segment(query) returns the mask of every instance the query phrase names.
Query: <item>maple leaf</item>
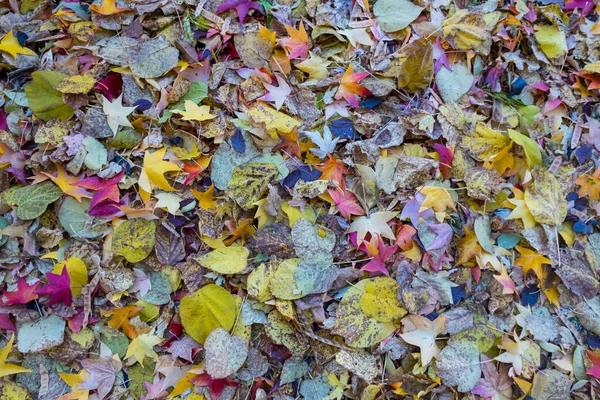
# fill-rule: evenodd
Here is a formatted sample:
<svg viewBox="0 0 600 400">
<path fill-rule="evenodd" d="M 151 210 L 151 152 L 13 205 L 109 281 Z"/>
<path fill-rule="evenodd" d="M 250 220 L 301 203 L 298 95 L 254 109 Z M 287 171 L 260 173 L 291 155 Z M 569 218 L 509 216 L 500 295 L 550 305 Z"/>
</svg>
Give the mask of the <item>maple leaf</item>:
<svg viewBox="0 0 600 400">
<path fill-rule="evenodd" d="M 117 358 L 106 357 L 108 358 L 92 359 L 85 359 L 79 361 L 82 366 L 90 375 L 77 387 L 80 389 L 97 390 L 97 394 L 100 400 L 106 397 L 110 391 L 111 391 L 118 373 L 122 367 L 121 361 Z"/>
<path fill-rule="evenodd" d="M 74 185 L 96 191 L 92 198 L 90 205 L 90 209 L 92 209 L 101 202 L 105 200 L 109 200 L 119 204 L 120 198 L 120 194 L 118 184 L 124 176 L 124 170 L 110 179 L 105 180 L 97 176 L 94 176 L 86 178 L 74 183 Z"/>
<path fill-rule="evenodd" d="M 501 267 L 501 271 L 500 275 L 494 275 L 494 278 L 503 286 L 503 290 L 502 295 L 512 294 L 516 291 L 515 284 L 508 274 L 506 269 L 503 264 Z"/>
<path fill-rule="evenodd" d="M 239 386 L 239 383 L 227 378 L 219 379 L 214 379 L 206 373 L 198 375 L 188 381 L 192 383 L 197 386 L 208 386 L 210 389 L 212 398 L 216 399 L 220 396 L 226 386 Z"/>
<path fill-rule="evenodd" d="M 308 49 L 309 39 L 303 24 L 301 21 L 298 30 L 284 23 L 285 28 L 287 32 L 290 37 L 285 39 L 280 40 L 282 46 L 288 49 L 288 54 L 287 58 L 290 59 L 301 58 L 305 59 L 308 53 Z"/>
<path fill-rule="evenodd" d="M 139 186 L 146 192 L 151 193 L 154 186 L 162 190 L 167 191 L 175 191 L 164 177 L 164 173 L 174 171 L 180 171 L 180 167 L 169 161 L 162 161 L 167 148 L 163 148 L 151 153 L 147 151 L 144 156 L 143 167 L 139 180 Z"/>
<path fill-rule="evenodd" d="M 536 224 L 535 219 L 531 213 L 524 199 L 524 192 L 516 188 L 511 188 L 511 190 L 515 196 L 513 199 L 507 199 L 508 203 L 516 207 L 513 210 L 505 219 L 509 220 L 514 219 L 521 219 L 523 223 L 524 228 L 527 229 L 533 228 Z"/>
<path fill-rule="evenodd" d="M 481 354 L 481 368 L 483 372 L 484 378 L 481 378 L 478 384 L 472 389 L 472 393 L 483 397 L 487 399 L 493 399 L 512 398 L 504 392 L 511 388 L 512 382 L 505 371 L 499 371 L 493 363 L 491 359 L 484 354 Z"/>
<path fill-rule="evenodd" d="M 13 36 L 12 29 L 4 36 L 0 42 L 0 51 L 6 52 L 10 54 L 14 59 L 18 54 L 32 56 L 38 55 L 33 51 L 27 48 L 21 46 L 18 39 Z"/>
<path fill-rule="evenodd" d="M 70 306 L 72 302 L 71 280 L 68 273 L 67 268 L 64 267 L 60 275 L 52 273 L 47 273 L 46 277 L 50 283 L 42 288 L 37 290 L 37 294 L 44 296 L 48 295 L 50 298 L 46 305 L 50 306 L 62 301 L 66 306 Z"/>
<path fill-rule="evenodd" d="M 0 302 L 1 306 L 2 305 L 25 304 L 38 298 L 39 297 L 37 293 L 35 293 L 38 286 L 40 282 L 35 282 L 34 284 L 30 285 L 26 282 L 25 278 L 22 277 L 18 279 L 17 286 L 17 290 L 12 292 L 8 292 L 3 289 L 3 298 Z"/>
<path fill-rule="evenodd" d="M 205 210 L 216 209 L 217 203 L 214 198 L 214 189 L 215 191 L 214 183 L 213 182 L 209 188 L 206 191 L 202 192 L 192 189 L 190 190 L 198 202 L 200 207 Z"/>
<path fill-rule="evenodd" d="M 328 75 L 328 71 L 327 67 L 331 64 L 331 61 L 328 61 L 310 52 L 310 57 L 294 66 L 304 72 L 308 73 L 310 78 L 326 78 Z"/>
<path fill-rule="evenodd" d="M 415 326 L 417 330 L 401 334 L 400 335 L 405 342 L 417 346 L 421 349 L 421 365 L 428 365 L 431 360 L 439 354 L 440 350 L 435 341 L 438 335 L 445 330 L 445 323 L 446 317 L 442 316 L 438 316 L 433 322 L 423 316 L 413 315 L 409 315 L 408 318 Z"/>
<path fill-rule="evenodd" d="M 99 14 L 104 15 L 112 15 L 120 13 L 131 10 L 127 8 L 120 8 L 116 7 L 116 0 L 104 0 L 101 6 L 95 5 L 93 4 L 89 5 L 89 8 Z"/>
<path fill-rule="evenodd" d="M 360 206 L 357 202 L 356 196 L 351 192 L 347 190 L 339 190 L 329 189 L 328 192 L 337 206 L 340 213 L 344 217 L 349 220 L 351 217 L 351 215 L 356 215 L 360 216 L 365 214 L 364 210 Z"/>
<path fill-rule="evenodd" d="M 105 316 L 109 316 L 111 317 L 107 323 L 111 327 L 115 329 L 122 329 L 125 334 L 130 338 L 134 338 L 137 337 L 137 333 L 134 327 L 129 323 L 129 319 L 139 312 L 143 309 L 142 307 L 132 306 L 125 306 L 127 307 L 117 308 L 112 310 L 104 314 Z"/>
<path fill-rule="evenodd" d="M 600 355 L 592 351 L 588 350 L 586 350 L 587 355 L 593 365 L 590 369 L 586 370 L 586 374 L 590 375 L 598 379 L 600 379 Z"/>
<path fill-rule="evenodd" d="M 322 172 L 320 180 L 328 180 L 332 181 L 337 182 L 339 186 L 343 189 L 345 188 L 345 181 L 343 178 L 344 175 L 350 174 L 350 171 L 345 167 L 345 163 L 341 160 L 337 160 L 332 156 L 328 154 L 328 161 L 321 166 L 315 166 L 316 169 Z"/>
<path fill-rule="evenodd" d="M 164 384 L 165 378 L 160 378 L 157 374 L 154 377 L 153 383 L 145 382 L 143 384 L 147 392 L 145 398 L 149 400 L 156 399 L 160 399 L 164 398 L 169 394 L 164 388 Z"/>
<path fill-rule="evenodd" d="M 273 151 L 279 151 L 283 152 L 285 157 L 292 157 L 290 156 L 301 157 L 301 148 L 298 142 L 298 133 L 296 129 L 294 129 L 288 133 L 277 133 L 280 141 L 277 145 L 273 147 Z"/>
<path fill-rule="evenodd" d="M 125 357 L 126 360 L 132 357 L 143 366 L 143 361 L 145 357 L 149 357 L 155 359 L 159 356 L 157 354 L 153 349 L 154 346 L 157 345 L 163 341 L 163 339 L 154 335 L 148 334 L 142 334 L 133 339 L 129 345 Z"/>
<path fill-rule="evenodd" d="M 456 210 L 453 200 L 449 193 L 445 188 L 437 186 L 426 186 L 419 189 L 419 193 L 425 195 L 425 198 L 421 204 L 420 212 L 424 211 L 427 208 L 432 208 L 438 212 L 444 212 L 446 208 L 450 208 Z"/>
<path fill-rule="evenodd" d="M 336 137 L 335 140 L 329 127 L 325 125 L 323 128 L 323 135 L 317 131 L 305 131 L 304 135 L 311 139 L 312 142 L 318 146 L 318 149 L 314 148 L 310 149 L 315 155 L 322 159 L 328 155 L 334 152 L 337 144 L 340 138 Z"/>
<path fill-rule="evenodd" d="M 530 343 L 529 341 L 520 341 L 515 333 L 515 341 L 513 341 L 507 337 L 503 337 L 500 348 L 506 350 L 505 353 L 501 354 L 493 359 L 505 363 L 509 363 L 513 365 L 513 369 L 516 375 L 520 375 L 522 371 L 522 358 L 526 351 L 529 349 Z"/>
<path fill-rule="evenodd" d="M 210 114 L 210 106 L 206 105 L 201 106 L 197 105 L 194 101 L 186 100 L 184 104 L 185 106 L 185 111 L 181 110 L 173 110 L 182 115 L 182 119 L 188 121 L 194 120 L 195 121 L 203 121 L 212 119 L 217 116 Z"/>
<path fill-rule="evenodd" d="M 362 216 L 355 219 L 350 226 L 348 230 L 349 233 L 357 232 L 357 244 L 362 244 L 367 233 L 373 234 L 377 234 L 388 239 L 393 240 L 395 239 L 394 233 L 388 225 L 389 221 L 396 217 L 397 212 L 384 211 L 380 211 L 367 216 Z"/>
<path fill-rule="evenodd" d="M 133 127 L 127 118 L 137 107 L 124 107 L 122 104 L 122 100 L 123 94 L 122 94 L 111 103 L 106 97 L 103 97 L 103 111 L 106 116 L 108 124 L 114 135 L 118 133 L 119 126 Z"/>
<path fill-rule="evenodd" d="M 513 156 L 511 152 L 513 145 L 512 141 L 497 154 L 493 156 L 488 160 L 484 161 L 484 167 L 488 169 L 495 169 L 500 175 L 504 174 L 506 170 L 512 169 L 514 167 L 515 161 Z"/>
<path fill-rule="evenodd" d="M 14 334 L 12 334 L 10 339 L 6 345 L 0 351 L 0 378 L 6 376 L 16 374 L 18 373 L 31 372 L 31 370 L 11 363 L 6 363 L 6 359 L 11 351 L 14 339 Z"/>
<path fill-rule="evenodd" d="M 341 400 L 344 396 L 345 391 L 350 388 L 349 382 L 349 372 L 346 370 L 341 374 L 339 379 L 334 373 L 325 373 L 327 380 L 329 384 L 333 389 L 323 400 Z"/>
<path fill-rule="evenodd" d="M 250 0 L 227 0 L 218 7 L 216 13 L 218 14 L 234 8 L 237 12 L 239 21 L 241 24 L 248 13 L 250 9 L 262 10 L 262 6 Z"/>
<path fill-rule="evenodd" d="M 388 259 L 397 251 L 398 247 L 396 244 L 390 247 L 386 247 L 380 235 L 376 234 L 377 240 L 377 246 L 372 243 L 374 236 L 371 240 L 371 242 L 367 241 L 363 242 L 366 248 L 366 252 L 372 259 L 359 270 L 366 271 L 373 273 L 381 273 L 387 276 L 390 276 L 385 264 Z"/>
<path fill-rule="evenodd" d="M 195 177 L 206 169 L 210 163 L 212 157 L 202 156 L 194 160 L 188 162 L 184 162 L 183 171 L 189 174 L 185 180 L 181 185 L 185 186 L 194 180 Z"/>
<path fill-rule="evenodd" d="M 56 164 L 56 168 L 57 172 L 56 176 L 43 172 L 41 173 L 48 177 L 66 194 L 74 198 L 79 202 L 81 202 L 81 198 L 92 198 L 92 195 L 83 188 L 76 185 L 76 183 L 80 181 L 80 177 L 72 176 L 65 172 L 60 164 Z"/>
<path fill-rule="evenodd" d="M 258 99 L 267 102 L 271 102 L 275 103 L 276 110 L 279 110 L 291 92 L 291 88 L 287 83 L 284 77 L 279 74 L 275 74 L 279 86 L 274 86 L 265 82 L 262 83 L 267 90 L 269 92 Z"/>
<path fill-rule="evenodd" d="M 456 261 L 456 266 L 460 266 L 481 253 L 482 249 L 478 241 L 477 237 L 473 231 L 467 227 L 465 227 L 465 237 L 459 240 L 457 244 L 457 249 L 459 253 L 459 257 Z"/>
<path fill-rule="evenodd" d="M 265 38 L 271 42 L 274 45 L 276 41 L 276 32 L 273 32 L 261 24 L 259 22 L 259 35 Z"/>
<path fill-rule="evenodd" d="M 588 195 L 590 199 L 596 201 L 600 199 L 600 168 L 599 168 L 591 175 L 586 174 L 582 176 L 576 178 L 575 181 L 580 187 L 577 194 L 581 197 Z"/>
<path fill-rule="evenodd" d="M 553 263 L 551 260 L 545 257 L 534 251 L 517 245 L 515 247 L 520 254 L 520 257 L 516 260 L 513 265 L 522 267 L 524 277 L 532 269 L 540 281 L 544 279 L 543 264 L 553 265 Z"/>
<path fill-rule="evenodd" d="M 341 83 L 335 96 L 335 99 L 339 100 L 343 98 L 351 105 L 357 108 L 358 104 L 357 96 L 371 95 L 371 91 L 357 83 L 371 74 L 366 72 L 353 73 L 353 66 L 350 64 L 341 79 Z"/>
</svg>

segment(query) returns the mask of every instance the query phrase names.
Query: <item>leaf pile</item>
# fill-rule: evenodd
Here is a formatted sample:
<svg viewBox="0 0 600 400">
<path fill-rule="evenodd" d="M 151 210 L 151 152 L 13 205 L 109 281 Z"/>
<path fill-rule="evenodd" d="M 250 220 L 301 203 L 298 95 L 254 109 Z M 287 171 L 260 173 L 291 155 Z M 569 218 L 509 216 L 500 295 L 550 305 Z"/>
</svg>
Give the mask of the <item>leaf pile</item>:
<svg viewBox="0 0 600 400">
<path fill-rule="evenodd" d="M 600 7 L 590 0 L 503 1 L 425 0 L 197 0 L 175 1 L 89 0 L 0 0 L 0 282 L 0 398 L 5 399 L 175 399 L 378 400 L 394 398 L 593 399 L 600 387 L 600 217 Z"/>
</svg>

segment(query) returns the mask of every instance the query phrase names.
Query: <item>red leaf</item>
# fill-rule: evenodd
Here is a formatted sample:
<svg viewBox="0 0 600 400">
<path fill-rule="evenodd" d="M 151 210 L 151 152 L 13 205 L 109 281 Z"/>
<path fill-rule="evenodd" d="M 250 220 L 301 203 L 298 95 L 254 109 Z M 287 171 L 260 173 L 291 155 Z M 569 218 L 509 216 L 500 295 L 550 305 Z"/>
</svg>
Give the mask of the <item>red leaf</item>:
<svg viewBox="0 0 600 400">
<path fill-rule="evenodd" d="M 97 176 L 88 177 L 77 182 L 73 185 L 96 191 L 90 203 L 90 210 L 94 208 L 99 203 L 105 200 L 111 200 L 116 203 L 119 203 L 120 196 L 118 184 L 122 179 L 124 175 L 124 171 L 107 180 L 104 180 Z"/>
<path fill-rule="evenodd" d="M 590 375 L 598 379 L 600 379 L 600 355 L 589 350 L 586 350 L 588 356 L 590 360 L 593 364 L 592 368 L 588 369 L 586 372 L 586 374 Z"/>
<path fill-rule="evenodd" d="M 99 81 L 97 85 L 94 88 L 103 92 L 104 96 L 111 102 L 119 96 L 121 92 L 122 88 L 122 82 L 121 75 L 117 74 L 112 74 Z"/>
<path fill-rule="evenodd" d="M 46 286 L 38 290 L 36 293 L 43 296 L 47 295 L 51 297 L 47 304 L 49 306 L 62 301 L 66 306 L 70 306 L 72 302 L 72 294 L 70 284 L 71 284 L 69 274 L 68 276 L 67 268 L 63 268 L 61 275 L 51 273 L 45 274 L 49 282 Z"/>
<path fill-rule="evenodd" d="M 342 190 L 342 191 L 330 189 L 328 192 L 337 206 L 339 211 L 346 219 L 350 219 L 350 215 L 365 215 L 364 211 L 357 202 L 356 196 L 351 192 L 346 190 Z"/>
<path fill-rule="evenodd" d="M 234 381 L 227 378 L 219 379 L 213 379 L 209 374 L 205 373 L 190 379 L 190 382 L 197 386 L 209 386 L 211 391 L 212 398 L 216 399 L 220 396 L 226 386 L 239 386 L 239 383 Z"/>
<path fill-rule="evenodd" d="M 2 305 L 25 304 L 40 297 L 35 292 L 39 283 L 39 281 L 29 286 L 24 278 L 20 277 L 17 283 L 17 290 L 13 292 L 8 292 L 3 289 L 3 293 L 4 299 L 2 299 Z"/>
<path fill-rule="evenodd" d="M 366 245 L 366 251 L 369 256 L 373 258 L 365 265 L 361 269 L 361 271 L 366 271 L 374 273 L 381 273 L 389 276 L 385 263 L 396 251 L 398 247 L 396 244 L 390 247 L 386 247 L 380 235 L 376 234 L 378 239 L 378 245 L 374 246 L 371 242 L 366 241 L 362 242 Z"/>
<path fill-rule="evenodd" d="M 451 172 L 451 167 L 453 159 L 453 152 L 448 148 L 438 143 L 434 143 L 433 146 L 436 151 L 439 155 L 440 161 L 439 169 L 445 179 L 449 179 Z"/>
<path fill-rule="evenodd" d="M 335 99 L 339 100 L 343 98 L 351 105 L 355 107 L 359 107 L 358 103 L 357 96 L 362 94 L 362 96 L 371 94 L 371 91 L 363 86 L 358 84 L 358 82 L 370 75 L 368 72 L 354 73 L 352 65 L 350 65 L 342 77 L 340 86 L 335 96 Z"/>
</svg>

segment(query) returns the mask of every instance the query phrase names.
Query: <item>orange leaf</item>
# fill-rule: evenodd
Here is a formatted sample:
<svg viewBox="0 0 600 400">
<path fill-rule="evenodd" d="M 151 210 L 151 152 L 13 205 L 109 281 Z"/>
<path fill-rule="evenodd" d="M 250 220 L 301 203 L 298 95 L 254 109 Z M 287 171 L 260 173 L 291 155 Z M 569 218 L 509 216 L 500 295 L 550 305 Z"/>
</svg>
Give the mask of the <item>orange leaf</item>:
<svg viewBox="0 0 600 400">
<path fill-rule="evenodd" d="M 104 0 L 101 6 L 94 5 L 90 5 L 89 8 L 99 14 L 104 15 L 112 15 L 131 10 L 127 8 L 120 8 L 116 7 L 116 0 Z"/>
<path fill-rule="evenodd" d="M 329 180 L 337 182 L 342 189 L 346 188 L 345 187 L 345 182 L 342 176 L 351 173 L 345 166 L 344 162 L 340 160 L 337 160 L 330 155 L 328 155 L 328 161 L 321 166 L 315 166 L 316 169 L 322 172 L 321 180 Z"/>
<path fill-rule="evenodd" d="M 137 333 L 134 327 L 129 323 L 129 319 L 142 310 L 142 307 L 132 306 L 125 306 L 127 307 L 117 308 L 112 310 L 106 313 L 105 316 L 111 316 L 110 320 L 108 321 L 108 325 L 115 329 L 121 329 L 128 337 L 132 339 L 137 337 Z"/>
<path fill-rule="evenodd" d="M 357 83 L 368 76 L 369 76 L 369 72 L 353 73 L 353 66 L 350 64 L 342 77 L 340 86 L 335 96 L 337 100 L 343 98 L 350 104 L 355 107 L 358 107 L 357 95 L 363 96 L 372 94 L 370 93 L 372 92 L 363 86 Z"/>
<path fill-rule="evenodd" d="M 459 266 L 465 263 L 475 256 L 479 255 L 481 253 L 482 249 L 474 232 L 470 228 L 465 227 L 465 237 L 459 240 L 457 244 L 457 248 L 459 256 L 456 262 L 456 266 Z"/>
<path fill-rule="evenodd" d="M 578 191 L 578 195 L 582 197 L 588 195 L 590 199 L 596 201 L 600 199 L 600 168 L 598 168 L 593 175 L 586 174 L 575 179 L 575 181 L 580 187 Z"/>
</svg>

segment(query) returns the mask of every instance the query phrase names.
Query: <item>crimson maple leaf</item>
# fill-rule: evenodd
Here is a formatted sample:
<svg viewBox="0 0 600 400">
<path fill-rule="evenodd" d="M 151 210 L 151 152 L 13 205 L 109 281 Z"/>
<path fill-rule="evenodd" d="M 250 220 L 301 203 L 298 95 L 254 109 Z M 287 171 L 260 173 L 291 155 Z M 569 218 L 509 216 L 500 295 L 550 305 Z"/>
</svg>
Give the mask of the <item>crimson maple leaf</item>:
<svg viewBox="0 0 600 400">
<path fill-rule="evenodd" d="M 350 219 L 350 215 L 365 215 L 364 211 L 357 202 L 357 198 L 352 192 L 345 190 L 337 190 L 329 189 L 328 192 L 332 198 L 341 214 L 347 219 Z"/>
<path fill-rule="evenodd" d="M 3 297 L 1 304 L 4 305 L 25 304 L 38 298 L 39 296 L 35 292 L 39 283 L 39 281 L 31 285 L 28 284 L 25 279 L 25 278 L 20 277 L 17 283 L 17 290 L 12 292 L 8 292 L 3 289 Z"/>
<path fill-rule="evenodd" d="M 119 189 L 117 185 L 122 179 L 124 175 L 124 171 L 121 171 L 120 173 L 109 179 L 105 180 L 97 176 L 88 177 L 77 182 L 73 185 L 96 191 L 92 198 L 90 205 L 90 210 L 94 208 L 99 203 L 105 200 L 110 200 L 116 203 L 119 203 L 120 197 Z"/>
<path fill-rule="evenodd" d="M 263 7 L 259 4 L 255 3 L 250 0 L 227 0 L 219 6 L 216 12 L 218 14 L 234 8 L 237 12 L 240 24 L 241 24 L 248 13 L 250 9 L 255 9 L 261 11 Z"/>
<path fill-rule="evenodd" d="M 234 381 L 227 378 L 219 379 L 213 379 L 209 374 L 206 373 L 196 376 L 189 381 L 197 386 L 209 386 L 211 392 L 212 398 L 216 399 L 220 396 L 226 386 L 239 386 L 240 384 Z"/>
<path fill-rule="evenodd" d="M 49 282 L 46 286 L 38 290 L 37 294 L 44 296 L 48 295 L 50 298 L 47 304 L 49 306 L 62 301 L 66 306 L 70 306 L 72 302 L 71 282 L 68 273 L 67 268 L 63 268 L 61 275 L 51 273 L 45 274 Z"/>
<path fill-rule="evenodd" d="M 355 107 L 359 106 L 357 98 L 357 95 L 370 95 L 372 92 L 363 86 L 358 84 L 358 82 L 370 75 L 368 72 L 353 73 L 353 68 L 351 64 L 342 76 L 341 83 L 335 96 L 335 99 L 339 100 L 343 98 L 351 105 Z"/>
<path fill-rule="evenodd" d="M 398 247 L 396 244 L 390 247 L 386 247 L 380 235 L 376 234 L 378 241 L 378 245 L 376 246 L 371 243 L 367 241 L 363 242 L 365 245 L 367 254 L 371 257 L 373 257 L 369 262 L 361 268 L 361 271 L 366 271 L 374 273 L 376 272 L 385 274 L 385 275 L 389 276 L 389 273 L 386 268 L 385 263 L 396 251 Z"/>
</svg>

